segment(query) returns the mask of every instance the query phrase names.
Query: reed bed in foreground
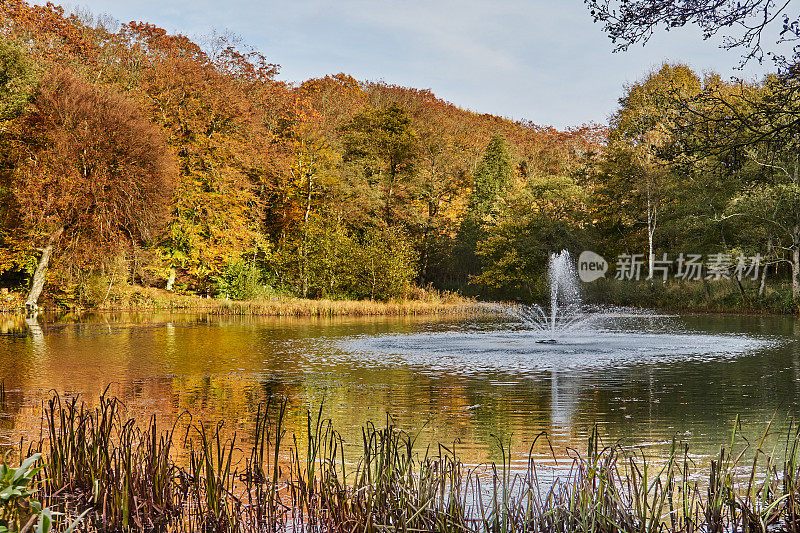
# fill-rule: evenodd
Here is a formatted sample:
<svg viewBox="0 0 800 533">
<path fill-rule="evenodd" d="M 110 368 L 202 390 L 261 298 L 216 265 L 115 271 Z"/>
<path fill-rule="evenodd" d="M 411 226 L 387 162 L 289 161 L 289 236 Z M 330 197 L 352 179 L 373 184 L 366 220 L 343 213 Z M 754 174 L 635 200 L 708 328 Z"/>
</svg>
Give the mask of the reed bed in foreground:
<svg viewBox="0 0 800 533">
<path fill-rule="evenodd" d="M 688 447 L 675 441 L 666 456 L 654 457 L 617 445 L 604 445 L 595 430 L 583 452 L 569 451 L 569 460 L 557 478 L 544 480 L 541 468 L 530 453 L 526 469 L 512 468 L 511 444 L 497 440 L 502 461 L 471 467 L 460 462 L 455 449 L 440 445 L 419 451 L 414 437 L 395 426 L 390 418 L 380 428 L 370 423 L 361 428 L 360 459 L 354 463 L 345 462 L 344 440 L 321 410 L 308 413 L 304 435 L 288 435 L 285 427 L 286 401 L 260 405 L 251 432 L 242 439 L 224 433 L 220 425 L 186 423 L 186 431 L 158 427 L 154 418 L 142 427 L 124 417 L 120 401 L 103 396 L 95 409 L 55 396 L 45 405 L 43 438 L 20 455 L 43 454 L 35 497 L 63 514 L 64 521 L 86 512 L 79 528 L 84 531 L 179 531 L 262 532 L 286 531 L 337 532 L 429 531 L 444 532 L 588 532 L 611 533 L 800 531 L 800 427 L 786 427 L 779 454 L 764 449 L 770 427 L 759 442 L 741 444 L 738 425 L 709 467 L 692 464 Z"/>
</svg>

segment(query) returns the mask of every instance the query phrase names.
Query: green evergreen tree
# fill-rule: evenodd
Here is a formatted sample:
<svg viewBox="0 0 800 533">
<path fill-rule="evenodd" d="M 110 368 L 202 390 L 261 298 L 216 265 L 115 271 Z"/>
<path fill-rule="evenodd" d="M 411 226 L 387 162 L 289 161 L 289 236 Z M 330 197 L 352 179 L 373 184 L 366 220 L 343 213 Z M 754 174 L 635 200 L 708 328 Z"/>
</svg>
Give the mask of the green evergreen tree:
<svg viewBox="0 0 800 533">
<path fill-rule="evenodd" d="M 474 183 L 468 209 L 461 223 L 454 248 L 455 268 L 462 284 L 466 284 L 471 276 L 479 273 L 482 268 L 480 257 L 476 253 L 477 245 L 487 234 L 487 227 L 493 224 L 503 195 L 511 180 L 513 167 L 506 140 L 501 135 L 494 135 L 487 146 L 486 151 L 473 176 Z"/>
<path fill-rule="evenodd" d="M 494 135 L 487 146 L 485 154 L 474 175 L 474 185 L 470 202 L 470 208 L 468 215 L 481 219 L 490 215 L 496 207 L 499 199 L 511 180 L 512 172 L 512 164 L 506 140 L 501 135 Z"/>
</svg>

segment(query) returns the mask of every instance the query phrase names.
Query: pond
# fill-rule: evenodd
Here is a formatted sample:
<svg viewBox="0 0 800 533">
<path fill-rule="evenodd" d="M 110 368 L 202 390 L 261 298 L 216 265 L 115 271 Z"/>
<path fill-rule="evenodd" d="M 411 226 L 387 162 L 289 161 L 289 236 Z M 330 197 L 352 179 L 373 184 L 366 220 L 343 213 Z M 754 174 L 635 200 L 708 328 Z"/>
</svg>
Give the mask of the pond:
<svg viewBox="0 0 800 533">
<path fill-rule="evenodd" d="M 129 415 L 142 419 L 154 413 L 169 422 L 188 411 L 194 420 L 224 421 L 225 427 L 247 436 L 260 401 L 285 397 L 289 402 L 289 429 L 302 435 L 307 411 L 320 408 L 356 450 L 361 426 L 370 421 L 380 425 L 391 415 L 400 427 L 419 434 L 417 443 L 421 450 L 430 443 L 455 444 L 459 456 L 468 463 L 499 459 L 498 440 L 511 441 L 515 460 L 523 462 L 536 435 L 545 430 L 554 451 L 540 438 L 533 452 L 546 462 L 566 455 L 568 447 L 582 451 L 595 424 L 606 443 L 618 442 L 662 453 L 675 437 L 690 444 L 695 457 L 712 456 L 730 437 L 737 415 L 748 437 L 758 438 L 774 416 L 782 428 L 797 413 L 800 388 L 800 327 L 792 317 L 752 316 L 630 316 L 602 324 L 603 340 L 576 334 L 553 346 L 540 344 L 530 330 L 511 318 L 501 316 L 469 319 L 393 318 L 342 318 L 286 319 L 165 314 L 100 314 L 42 322 L 41 331 L 32 336 L 20 319 L 0 316 L 0 375 L 7 391 L 6 405 L 0 409 L 0 448 L 39 434 L 41 403 L 53 390 L 95 403 L 106 388 L 125 402 Z"/>
</svg>

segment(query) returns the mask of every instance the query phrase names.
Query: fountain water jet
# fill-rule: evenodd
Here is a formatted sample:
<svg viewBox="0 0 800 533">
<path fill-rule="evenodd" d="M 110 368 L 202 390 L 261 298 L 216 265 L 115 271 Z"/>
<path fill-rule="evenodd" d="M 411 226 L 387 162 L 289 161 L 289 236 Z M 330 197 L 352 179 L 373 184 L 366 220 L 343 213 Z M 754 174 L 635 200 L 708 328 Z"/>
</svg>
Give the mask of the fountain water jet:
<svg viewBox="0 0 800 533">
<path fill-rule="evenodd" d="M 539 340 L 540 343 L 557 343 L 557 337 L 566 332 L 573 331 L 585 326 L 587 322 L 593 319 L 593 315 L 584 311 L 581 301 L 578 277 L 568 250 L 561 251 L 550 255 L 548 266 L 548 279 L 550 286 L 550 303 L 548 309 L 536 304 L 530 306 L 524 305 L 511 306 L 509 310 L 511 314 L 520 319 L 522 323 L 531 328 L 549 334 L 549 338 Z"/>
</svg>

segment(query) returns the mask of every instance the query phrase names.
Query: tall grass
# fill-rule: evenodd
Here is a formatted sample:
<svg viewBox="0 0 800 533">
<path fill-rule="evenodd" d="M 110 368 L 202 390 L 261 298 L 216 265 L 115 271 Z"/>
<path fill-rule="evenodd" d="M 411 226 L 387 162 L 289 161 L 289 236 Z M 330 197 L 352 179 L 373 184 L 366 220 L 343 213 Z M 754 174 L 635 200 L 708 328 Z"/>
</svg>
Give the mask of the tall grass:
<svg viewBox="0 0 800 533">
<path fill-rule="evenodd" d="M 471 532 L 582 532 L 615 533 L 800 531 L 800 427 L 791 423 L 779 448 L 766 449 L 774 430 L 770 424 L 758 441 L 746 442 L 737 421 L 730 439 L 708 465 L 695 465 L 687 445 L 675 441 L 665 455 L 652 457 L 637 450 L 603 442 L 596 429 L 591 434 L 584 452 L 569 451 L 569 460 L 555 480 L 544 481 L 531 444 L 526 467 L 514 467 L 510 442 L 497 439 L 500 462 L 471 466 L 460 462 L 456 449 L 442 445 L 420 448 L 415 436 L 398 428 L 389 417 L 382 426 L 364 425 L 359 442 L 347 444 L 320 409 L 307 415 L 303 434 L 286 435 L 286 401 L 260 404 L 250 433 L 242 440 L 219 425 L 190 422 L 181 438 L 174 427 L 160 429 L 153 417 L 143 428 L 124 416 L 120 401 L 103 396 L 95 409 L 55 395 L 44 407 L 45 434 L 27 452 L 44 454 L 39 499 L 68 510 L 67 516 L 88 511 L 85 531 L 120 531 L 143 530 L 244 532 L 257 531 L 363 532 L 404 531 Z M 345 460 L 345 445 L 361 448 L 358 461 Z"/>
<path fill-rule="evenodd" d="M 124 419 L 121 415 L 121 405 L 118 399 L 101 396 L 98 408 L 89 409 L 75 397 L 63 400 L 56 394 L 47 403 L 44 409 L 47 437 L 34 446 L 46 458 L 43 473 L 45 494 L 56 503 L 66 503 L 73 508 L 90 508 L 95 511 L 89 515 L 97 529 L 147 529 L 165 525 L 173 518 L 182 514 L 181 504 L 186 494 L 185 485 L 177 481 L 179 472 L 172 459 L 173 429 L 162 431 L 157 427 L 155 415 L 148 425 L 141 429 L 132 419 Z"/>
<path fill-rule="evenodd" d="M 106 301 L 97 309 L 110 310 L 153 310 L 203 312 L 222 315 L 263 316 L 285 317 L 376 316 L 453 315 L 473 315 L 485 312 L 488 306 L 453 294 L 419 290 L 408 299 L 394 301 L 305 299 L 285 296 L 247 300 L 237 300 L 206 298 L 194 295 L 181 295 L 157 289 L 140 287 L 132 288 L 119 298 Z"/>
</svg>

